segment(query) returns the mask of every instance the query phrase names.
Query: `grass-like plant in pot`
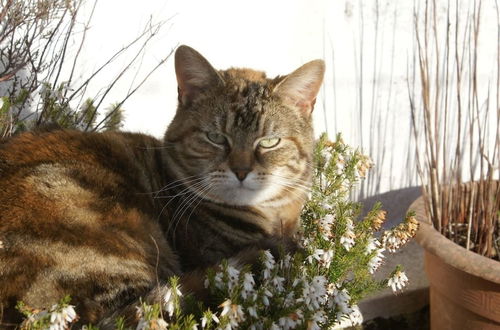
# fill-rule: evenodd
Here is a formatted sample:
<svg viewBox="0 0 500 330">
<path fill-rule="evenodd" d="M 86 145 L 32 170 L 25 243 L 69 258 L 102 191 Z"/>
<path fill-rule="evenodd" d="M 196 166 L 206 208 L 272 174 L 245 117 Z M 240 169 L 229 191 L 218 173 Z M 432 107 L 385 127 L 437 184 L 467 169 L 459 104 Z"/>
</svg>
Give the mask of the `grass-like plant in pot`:
<svg viewBox="0 0 500 330">
<path fill-rule="evenodd" d="M 434 2 L 426 2 L 414 12 L 414 25 L 417 44 L 414 64 L 415 72 L 409 79 L 409 92 L 412 115 L 413 132 L 416 143 L 417 170 L 423 182 L 422 196 L 409 208 L 415 210 L 422 227 L 416 237 L 425 250 L 425 264 L 430 286 L 431 329 L 471 329 L 500 327 L 500 224 L 500 186 L 498 181 L 500 158 L 500 32 L 498 3 L 477 0 L 464 7 L 458 1 L 448 5 L 447 10 L 441 11 Z"/>
</svg>

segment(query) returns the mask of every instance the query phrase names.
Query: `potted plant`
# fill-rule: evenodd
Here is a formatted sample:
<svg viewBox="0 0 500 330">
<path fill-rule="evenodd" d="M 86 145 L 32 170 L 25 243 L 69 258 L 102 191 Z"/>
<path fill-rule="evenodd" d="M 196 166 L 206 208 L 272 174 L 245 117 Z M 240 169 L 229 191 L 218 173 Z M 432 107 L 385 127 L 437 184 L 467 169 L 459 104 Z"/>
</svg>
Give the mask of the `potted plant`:
<svg viewBox="0 0 500 330">
<path fill-rule="evenodd" d="M 418 73 L 410 77 L 409 92 L 412 117 L 412 128 L 416 145 L 417 171 L 422 180 L 422 196 L 410 206 L 421 224 L 416 240 L 425 248 L 425 265 L 430 288 L 431 329 L 471 329 L 500 328 L 500 224 L 500 186 L 498 181 L 500 158 L 500 87 L 499 83 L 500 61 L 500 29 L 493 34 L 482 26 L 484 22 L 482 2 L 471 3 L 471 8 L 459 8 L 449 4 L 444 13 L 436 7 L 435 2 L 429 3 L 420 11 L 415 9 L 414 22 L 416 41 L 415 69 Z M 489 57 L 480 51 L 494 44 L 494 68 L 486 75 L 482 74 L 480 64 L 488 62 Z M 497 40 L 488 40 L 492 36 Z"/>
</svg>

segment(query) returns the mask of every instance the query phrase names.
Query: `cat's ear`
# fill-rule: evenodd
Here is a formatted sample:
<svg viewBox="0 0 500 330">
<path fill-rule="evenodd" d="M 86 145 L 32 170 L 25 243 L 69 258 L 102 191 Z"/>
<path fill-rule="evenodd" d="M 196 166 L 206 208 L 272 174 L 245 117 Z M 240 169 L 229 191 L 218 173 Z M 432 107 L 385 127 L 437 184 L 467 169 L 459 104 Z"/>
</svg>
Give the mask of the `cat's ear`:
<svg viewBox="0 0 500 330">
<path fill-rule="evenodd" d="M 274 93 L 279 96 L 285 104 L 299 109 L 303 115 L 309 116 L 312 112 L 316 98 L 323 80 L 325 69 L 325 65 L 323 60 L 315 60 L 305 64 L 284 78 L 274 89 Z"/>
<path fill-rule="evenodd" d="M 181 44 L 176 51 L 175 56 L 175 68 L 178 84 L 179 102 L 184 105 L 194 100 L 201 93 L 206 90 L 217 86 L 224 83 L 222 79 L 217 72 L 204 57 L 192 48 Z"/>
</svg>

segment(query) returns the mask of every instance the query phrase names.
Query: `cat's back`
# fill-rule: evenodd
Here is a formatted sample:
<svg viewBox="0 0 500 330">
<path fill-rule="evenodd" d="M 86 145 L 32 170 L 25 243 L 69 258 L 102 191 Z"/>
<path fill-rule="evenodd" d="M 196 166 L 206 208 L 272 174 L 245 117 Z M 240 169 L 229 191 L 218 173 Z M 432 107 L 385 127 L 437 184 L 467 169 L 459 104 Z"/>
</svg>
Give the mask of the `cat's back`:
<svg viewBox="0 0 500 330">
<path fill-rule="evenodd" d="M 69 205 L 87 197 L 96 201 L 118 196 L 125 198 L 124 190 L 133 194 L 150 192 L 161 183 L 161 156 L 157 156 L 159 141 L 146 135 L 114 132 L 104 133 L 87 133 L 70 130 L 57 130 L 49 132 L 27 132 L 2 142 L 0 148 L 0 218 L 5 218 L 7 209 L 13 210 L 19 204 L 25 213 L 29 204 L 40 213 L 45 202 L 49 204 L 50 213 L 59 204 Z M 147 200 L 134 197 L 130 201 Z"/>
<path fill-rule="evenodd" d="M 67 294 L 73 295 L 73 301 L 83 306 L 105 305 L 124 294 L 140 293 L 148 288 L 158 272 L 163 275 L 174 274 L 176 267 L 175 262 L 154 218 L 156 213 L 151 193 L 161 185 L 162 167 L 159 141 L 146 135 L 113 132 L 105 133 L 85 133 L 76 131 L 58 130 L 53 132 L 24 133 L 0 143 L 0 276 L 0 306 L 13 306 L 16 301 L 22 300 L 34 307 L 50 305 Z M 158 257 L 164 260 L 164 269 L 155 269 Z M 158 256 L 158 250 L 162 251 L 163 256 Z"/>
<path fill-rule="evenodd" d="M 138 154 L 146 148 L 152 148 L 160 146 L 160 142 L 152 137 L 140 134 L 116 132 L 95 133 L 83 132 L 72 130 L 56 129 L 58 130 L 26 132 L 0 141 L 0 169 L 4 170 L 11 169 L 16 166 L 27 166 L 34 165 L 38 163 L 49 163 L 68 162 L 72 160 L 86 162 L 86 163 L 104 161 L 111 156 L 122 155 L 124 151 Z"/>
</svg>

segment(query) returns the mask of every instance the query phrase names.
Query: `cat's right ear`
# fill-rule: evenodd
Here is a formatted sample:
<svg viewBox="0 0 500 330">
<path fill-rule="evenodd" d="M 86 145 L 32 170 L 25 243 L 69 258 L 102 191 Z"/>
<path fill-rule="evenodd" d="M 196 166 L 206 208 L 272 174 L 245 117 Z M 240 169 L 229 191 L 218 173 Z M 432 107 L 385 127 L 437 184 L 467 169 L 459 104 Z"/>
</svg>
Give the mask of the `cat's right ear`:
<svg viewBox="0 0 500 330">
<path fill-rule="evenodd" d="M 315 60 L 305 64 L 284 78 L 275 88 L 274 93 L 280 96 L 285 104 L 299 109 L 301 113 L 306 116 L 310 116 L 313 110 L 317 95 L 322 84 L 325 70 L 325 65 L 323 60 Z"/>
<path fill-rule="evenodd" d="M 192 48 L 181 44 L 176 51 L 175 56 L 175 68 L 178 85 L 178 97 L 179 101 L 182 105 L 186 105 L 190 103 L 206 90 L 223 84 L 223 80 L 217 72 L 202 55 Z"/>
</svg>

